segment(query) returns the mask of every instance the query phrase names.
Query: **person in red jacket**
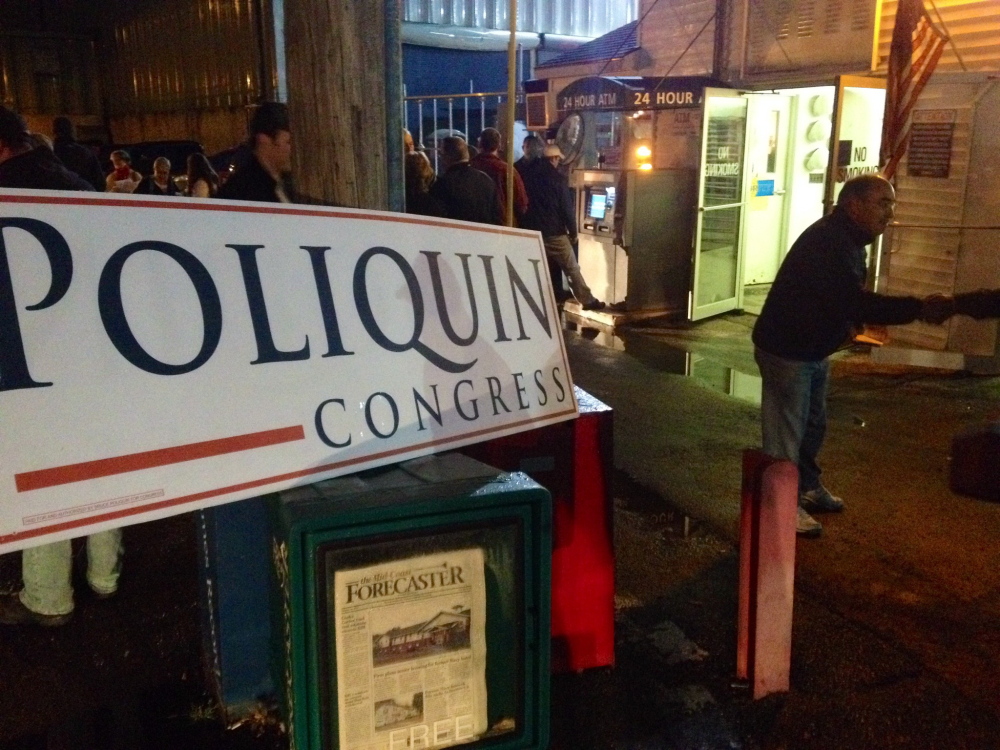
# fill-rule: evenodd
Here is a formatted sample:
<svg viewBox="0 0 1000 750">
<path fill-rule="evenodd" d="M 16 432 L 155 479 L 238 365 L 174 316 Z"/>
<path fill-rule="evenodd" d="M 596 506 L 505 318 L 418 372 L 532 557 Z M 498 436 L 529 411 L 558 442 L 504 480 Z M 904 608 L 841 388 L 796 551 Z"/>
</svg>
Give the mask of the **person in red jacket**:
<svg viewBox="0 0 1000 750">
<path fill-rule="evenodd" d="M 479 140 L 480 153 L 470 160 L 470 166 L 487 174 L 495 183 L 501 217 L 507 217 L 507 186 L 509 170 L 513 172 L 514 180 L 514 226 L 520 226 L 520 222 L 528 208 L 528 198 L 522 178 L 516 170 L 510 170 L 505 160 L 498 155 L 501 144 L 501 135 L 497 129 L 489 127 L 482 131 Z"/>
</svg>

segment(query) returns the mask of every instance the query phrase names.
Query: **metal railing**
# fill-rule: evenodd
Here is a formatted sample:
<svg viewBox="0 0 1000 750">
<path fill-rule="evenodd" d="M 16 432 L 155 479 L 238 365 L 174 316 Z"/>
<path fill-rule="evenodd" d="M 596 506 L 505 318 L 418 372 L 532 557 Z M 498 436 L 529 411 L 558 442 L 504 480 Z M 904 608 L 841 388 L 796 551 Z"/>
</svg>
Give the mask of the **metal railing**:
<svg viewBox="0 0 1000 750">
<path fill-rule="evenodd" d="M 494 92 L 474 93 L 469 94 L 409 96 L 404 96 L 404 127 L 409 130 L 419 148 L 426 149 L 434 169 L 438 172 L 438 142 L 449 135 L 459 135 L 474 145 L 482 130 L 496 124 L 498 114 L 507 101 L 507 92 Z M 456 124 L 463 126 L 456 129 Z"/>
</svg>

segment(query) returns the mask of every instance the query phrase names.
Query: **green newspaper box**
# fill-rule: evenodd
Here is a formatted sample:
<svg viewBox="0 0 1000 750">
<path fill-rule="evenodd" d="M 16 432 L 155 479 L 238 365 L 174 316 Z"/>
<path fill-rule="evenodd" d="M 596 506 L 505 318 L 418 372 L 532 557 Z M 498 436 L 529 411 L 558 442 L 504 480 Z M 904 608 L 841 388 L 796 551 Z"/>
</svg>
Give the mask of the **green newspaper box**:
<svg viewBox="0 0 1000 750">
<path fill-rule="evenodd" d="M 274 609 L 275 681 L 282 696 L 292 748 L 299 750 L 430 750 L 447 747 L 514 749 L 547 747 L 549 718 L 551 500 L 547 491 L 525 475 L 504 473 L 460 454 L 444 454 L 287 491 L 273 496 L 273 565 L 277 595 Z"/>
</svg>

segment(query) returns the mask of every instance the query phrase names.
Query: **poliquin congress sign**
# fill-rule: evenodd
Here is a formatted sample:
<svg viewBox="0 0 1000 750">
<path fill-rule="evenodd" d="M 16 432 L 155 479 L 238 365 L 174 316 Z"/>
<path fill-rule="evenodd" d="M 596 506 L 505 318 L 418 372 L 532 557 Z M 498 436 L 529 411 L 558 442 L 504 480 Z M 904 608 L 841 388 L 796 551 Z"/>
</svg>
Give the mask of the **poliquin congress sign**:
<svg viewBox="0 0 1000 750">
<path fill-rule="evenodd" d="M 7 190 L 0 191 L 0 423 L 3 445 L 0 473 L 0 552 L 223 503 L 574 418 L 577 409 L 540 236 L 534 232 L 397 214 L 301 206 Z"/>
</svg>

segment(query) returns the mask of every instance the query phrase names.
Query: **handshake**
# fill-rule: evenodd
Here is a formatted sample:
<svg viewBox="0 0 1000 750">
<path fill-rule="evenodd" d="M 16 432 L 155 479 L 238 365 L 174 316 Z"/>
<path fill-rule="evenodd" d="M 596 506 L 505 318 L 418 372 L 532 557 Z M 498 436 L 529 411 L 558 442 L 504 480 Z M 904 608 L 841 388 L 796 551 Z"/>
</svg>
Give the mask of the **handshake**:
<svg viewBox="0 0 1000 750">
<path fill-rule="evenodd" d="M 964 314 L 976 319 L 1000 317 L 1000 289 L 982 290 L 949 297 L 941 294 L 930 295 L 923 300 L 919 319 L 932 324 L 941 324 L 955 314 Z"/>
<path fill-rule="evenodd" d="M 927 323 L 938 325 L 942 324 L 956 313 L 955 298 L 939 294 L 934 294 L 923 299 L 919 319 Z"/>
</svg>

